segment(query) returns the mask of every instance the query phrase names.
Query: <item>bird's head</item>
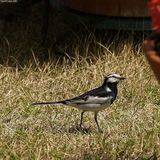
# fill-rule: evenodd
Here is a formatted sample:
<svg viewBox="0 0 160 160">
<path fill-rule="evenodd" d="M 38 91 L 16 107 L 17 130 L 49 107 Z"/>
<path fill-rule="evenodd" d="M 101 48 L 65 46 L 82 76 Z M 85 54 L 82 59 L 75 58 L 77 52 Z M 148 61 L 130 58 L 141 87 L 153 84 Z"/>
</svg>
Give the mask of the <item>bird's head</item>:
<svg viewBox="0 0 160 160">
<path fill-rule="evenodd" d="M 104 84 L 102 85 L 105 85 L 109 83 L 117 83 L 122 80 L 127 79 L 123 77 L 118 74 L 113 73 L 111 74 L 110 74 L 105 77 Z"/>
</svg>

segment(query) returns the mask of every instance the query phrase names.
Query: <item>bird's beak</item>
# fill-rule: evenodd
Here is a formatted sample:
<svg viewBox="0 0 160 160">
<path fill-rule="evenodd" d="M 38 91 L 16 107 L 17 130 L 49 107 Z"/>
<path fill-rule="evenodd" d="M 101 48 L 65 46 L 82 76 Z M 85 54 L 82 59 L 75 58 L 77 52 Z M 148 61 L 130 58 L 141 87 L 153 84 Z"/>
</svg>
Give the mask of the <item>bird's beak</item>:
<svg viewBox="0 0 160 160">
<path fill-rule="evenodd" d="M 125 77 L 121 77 L 120 80 L 125 80 L 126 78 Z"/>
</svg>

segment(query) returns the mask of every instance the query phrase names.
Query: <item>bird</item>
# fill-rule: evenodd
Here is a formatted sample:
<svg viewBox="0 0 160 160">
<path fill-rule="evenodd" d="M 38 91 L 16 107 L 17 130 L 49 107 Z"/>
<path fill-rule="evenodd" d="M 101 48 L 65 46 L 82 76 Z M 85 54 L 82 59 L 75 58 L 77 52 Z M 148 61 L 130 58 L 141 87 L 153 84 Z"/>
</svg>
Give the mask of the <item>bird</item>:
<svg viewBox="0 0 160 160">
<path fill-rule="evenodd" d="M 94 119 L 95 121 L 99 132 L 103 132 L 99 125 L 97 117 L 98 117 L 99 110 L 100 111 L 104 110 L 108 107 L 116 100 L 117 95 L 118 91 L 117 86 L 118 82 L 127 78 L 121 76 L 120 74 L 113 73 L 106 75 L 103 82 L 101 86 L 94 89 L 88 91 L 84 93 L 79 96 L 69 99 L 67 99 L 59 101 L 43 102 L 36 102 L 31 104 L 34 105 L 54 105 L 52 106 L 61 105 L 65 105 L 74 107 L 80 110 L 81 110 L 80 121 L 79 127 L 82 128 L 83 118 L 84 113 L 88 111 L 94 112 Z"/>
</svg>

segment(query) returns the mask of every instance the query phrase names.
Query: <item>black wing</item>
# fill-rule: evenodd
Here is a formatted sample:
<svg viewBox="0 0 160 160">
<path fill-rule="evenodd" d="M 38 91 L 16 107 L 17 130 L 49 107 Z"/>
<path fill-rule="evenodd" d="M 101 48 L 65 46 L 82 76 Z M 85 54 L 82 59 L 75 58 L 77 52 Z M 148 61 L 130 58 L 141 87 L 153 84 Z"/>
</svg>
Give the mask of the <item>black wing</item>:
<svg viewBox="0 0 160 160">
<path fill-rule="evenodd" d="M 85 93 L 79 96 L 79 98 L 86 97 L 87 96 L 91 96 L 104 97 L 110 96 L 110 93 L 112 92 L 107 92 L 104 87 L 98 87 L 100 88 L 96 88 Z M 78 97 L 77 96 L 77 98 L 78 98 Z"/>
<path fill-rule="evenodd" d="M 117 93 L 118 92 L 113 93 L 112 91 L 106 91 L 106 89 L 105 88 L 101 86 L 101 87 L 96 88 L 85 93 L 72 99 L 69 100 L 71 101 L 82 100 L 86 101 L 87 104 L 87 99 L 90 97 L 98 97 L 102 98 L 109 97 L 111 98 L 111 102 L 112 104 L 115 99 L 116 99 Z"/>
<path fill-rule="evenodd" d="M 91 96 L 95 97 L 99 97 L 103 98 L 104 97 L 111 96 L 112 95 L 111 92 L 108 92 L 104 89 L 106 88 L 101 87 L 97 88 L 96 88 L 85 93 L 70 100 L 81 100 L 79 99 L 83 100 L 81 99 L 85 100 L 89 99 L 87 98 Z"/>
</svg>

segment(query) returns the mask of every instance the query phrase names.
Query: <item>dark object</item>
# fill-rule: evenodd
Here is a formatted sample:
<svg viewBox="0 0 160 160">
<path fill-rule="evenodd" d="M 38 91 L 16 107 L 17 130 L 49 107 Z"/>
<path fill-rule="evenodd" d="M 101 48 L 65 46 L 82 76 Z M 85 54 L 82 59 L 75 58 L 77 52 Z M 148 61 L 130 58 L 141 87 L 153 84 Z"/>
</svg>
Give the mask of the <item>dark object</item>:
<svg viewBox="0 0 160 160">
<path fill-rule="evenodd" d="M 141 1 L 133 0 L 61 0 L 63 4 L 69 8 L 79 11 L 80 11 L 84 13 L 88 13 L 97 15 L 108 16 L 127 17 L 148 17 L 147 5 L 147 1 L 145 0 L 139 0 Z M 53 1 L 55 0 L 50 0 Z"/>
<path fill-rule="evenodd" d="M 5 1 L 7 2 L 0 2 L 0 18 L 5 20 L 9 20 L 9 21 L 13 19 L 13 18 L 20 17 L 27 17 L 30 12 L 32 6 L 37 3 L 41 1 L 42 0 L 16 0 L 18 1 L 9 2 Z"/>
<path fill-rule="evenodd" d="M 156 42 L 155 43 L 155 49 L 158 55 L 160 56 L 160 40 Z"/>
<path fill-rule="evenodd" d="M 147 30 L 151 30 L 151 24 L 148 12 L 147 5 L 147 1 L 145 0 L 139 0 L 141 1 L 133 0 L 83 0 L 61 0 L 62 4 L 67 8 L 71 10 L 74 15 L 78 17 L 79 18 L 73 18 L 74 20 L 79 19 L 80 22 L 88 24 L 93 24 L 96 28 L 103 29 L 134 30 L 138 30 L 142 31 Z M 50 0 L 53 1 L 55 0 Z"/>
<path fill-rule="evenodd" d="M 159 83 L 160 83 L 160 46 L 159 48 L 160 44 L 160 33 L 153 32 L 149 37 L 147 37 L 143 43 L 144 52 L 147 59 Z"/>
<path fill-rule="evenodd" d="M 13 2 L 0 2 L 0 19 L 6 21 L 13 21 L 18 18 L 20 18 L 26 22 L 27 22 L 31 19 L 28 18 L 30 17 L 33 5 L 34 5 L 42 1 L 42 0 L 16 0 L 18 1 L 13 0 Z M 50 9 L 49 0 L 43 0 L 43 7 L 43 11 L 41 12 L 43 17 L 42 22 L 42 27 L 41 31 L 42 37 L 42 43 L 44 43 L 46 39 L 48 28 L 48 22 Z"/>
<path fill-rule="evenodd" d="M 42 32 L 42 44 L 44 44 L 45 43 L 48 31 L 49 21 L 50 6 L 49 0 L 43 0 L 44 5 L 43 18 L 43 24 L 41 34 Z"/>
<path fill-rule="evenodd" d="M 160 55 L 160 33 L 158 32 L 154 32 L 152 33 L 151 33 L 147 39 L 155 41 L 154 42 L 154 50 L 158 53 L 156 54 Z"/>
</svg>

